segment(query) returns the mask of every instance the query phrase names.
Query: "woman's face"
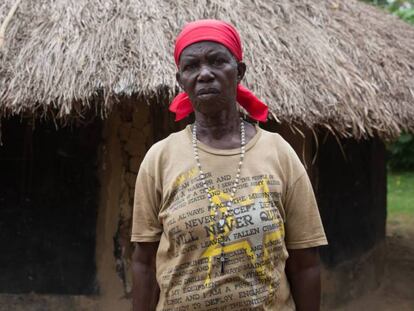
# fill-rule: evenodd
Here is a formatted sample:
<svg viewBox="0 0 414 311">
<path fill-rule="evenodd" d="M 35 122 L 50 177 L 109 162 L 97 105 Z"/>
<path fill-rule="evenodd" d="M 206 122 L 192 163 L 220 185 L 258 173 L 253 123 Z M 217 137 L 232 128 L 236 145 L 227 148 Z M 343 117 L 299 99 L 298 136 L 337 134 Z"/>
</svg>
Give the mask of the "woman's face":
<svg viewBox="0 0 414 311">
<path fill-rule="evenodd" d="M 245 64 L 241 62 L 237 62 L 229 50 L 221 44 L 208 41 L 193 44 L 184 49 L 180 56 L 179 65 L 179 69 L 177 73 L 177 80 L 180 85 L 188 95 L 195 110 L 205 114 L 214 114 L 223 109 L 229 109 L 234 108 L 236 101 L 236 90 L 238 82 L 243 78 L 245 71 Z"/>
</svg>

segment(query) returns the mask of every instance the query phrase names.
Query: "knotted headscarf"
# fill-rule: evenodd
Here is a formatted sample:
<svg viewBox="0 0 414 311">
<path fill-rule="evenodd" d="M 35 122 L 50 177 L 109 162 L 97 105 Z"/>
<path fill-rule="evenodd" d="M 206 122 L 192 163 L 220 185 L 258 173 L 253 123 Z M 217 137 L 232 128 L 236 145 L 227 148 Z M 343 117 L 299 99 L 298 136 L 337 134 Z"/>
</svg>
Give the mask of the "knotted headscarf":
<svg viewBox="0 0 414 311">
<path fill-rule="evenodd" d="M 206 41 L 211 41 L 219 43 L 226 47 L 234 56 L 238 61 L 242 61 L 242 50 L 241 41 L 239 35 L 234 27 L 222 21 L 216 20 L 199 20 L 187 24 L 178 36 L 176 40 L 174 55 L 175 62 L 178 68 L 180 56 L 183 50 L 190 45 L 197 42 Z M 249 90 L 239 83 L 237 86 L 237 94 L 236 99 L 239 104 L 246 109 L 252 119 L 265 122 L 267 119 L 268 107 L 262 102 Z M 192 105 L 188 95 L 184 92 L 177 95 L 169 106 L 169 110 L 176 114 L 176 121 L 183 119 L 193 111 Z"/>
</svg>

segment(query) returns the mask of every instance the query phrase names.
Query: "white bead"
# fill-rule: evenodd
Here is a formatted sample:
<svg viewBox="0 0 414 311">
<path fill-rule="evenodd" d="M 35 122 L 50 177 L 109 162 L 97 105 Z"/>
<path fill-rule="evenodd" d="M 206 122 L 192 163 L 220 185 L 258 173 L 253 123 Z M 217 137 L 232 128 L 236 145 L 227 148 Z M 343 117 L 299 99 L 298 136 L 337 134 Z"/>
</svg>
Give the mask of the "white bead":
<svg viewBox="0 0 414 311">
<path fill-rule="evenodd" d="M 214 204 L 212 199 L 212 195 L 209 190 L 210 188 L 207 186 L 205 173 L 201 169 L 202 166 L 200 161 L 199 152 L 197 145 L 197 128 L 195 124 L 193 125 L 192 136 L 192 142 L 194 155 L 199 172 L 199 176 L 202 182 L 203 187 L 206 193 L 208 199 L 210 211 L 215 215 L 214 218 L 217 219 L 219 214 L 222 214 L 219 220 L 223 226 L 227 219 L 228 216 L 233 215 L 231 207 L 238 187 L 241 170 L 245 153 L 246 136 L 245 135 L 245 126 L 242 118 L 239 119 L 241 120 L 240 127 L 240 159 L 239 164 L 237 170 L 236 177 L 230 192 L 230 199 L 223 205 L 218 206 Z M 225 208 L 225 212 L 221 212 L 220 210 L 223 206 Z M 220 242 L 222 247 L 224 246 L 224 241 Z M 219 238 L 220 234 L 216 236 Z"/>
</svg>

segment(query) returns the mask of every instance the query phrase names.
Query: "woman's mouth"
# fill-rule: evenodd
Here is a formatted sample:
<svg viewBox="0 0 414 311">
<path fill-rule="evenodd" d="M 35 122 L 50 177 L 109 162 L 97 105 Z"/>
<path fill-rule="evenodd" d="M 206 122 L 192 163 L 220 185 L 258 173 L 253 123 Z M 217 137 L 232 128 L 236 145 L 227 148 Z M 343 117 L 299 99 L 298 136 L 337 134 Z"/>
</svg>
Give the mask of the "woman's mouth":
<svg viewBox="0 0 414 311">
<path fill-rule="evenodd" d="M 201 89 L 196 93 L 197 97 L 204 99 L 206 99 L 210 97 L 216 96 L 220 92 L 216 89 L 212 88 L 207 88 L 205 89 Z"/>
</svg>

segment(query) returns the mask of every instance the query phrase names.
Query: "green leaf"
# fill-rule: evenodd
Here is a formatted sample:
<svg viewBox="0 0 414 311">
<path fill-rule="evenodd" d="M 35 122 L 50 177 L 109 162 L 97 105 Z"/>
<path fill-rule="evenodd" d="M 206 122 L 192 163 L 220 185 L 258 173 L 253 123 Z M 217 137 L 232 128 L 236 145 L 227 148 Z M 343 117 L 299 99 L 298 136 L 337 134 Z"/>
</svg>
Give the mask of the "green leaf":
<svg viewBox="0 0 414 311">
<path fill-rule="evenodd" d="M 402 143 L 407 143 L 413 140 L 413 136 L 410 134 L 402 134 L 399 138 L 399 140 L 398 141 Z"/>
</svg>

